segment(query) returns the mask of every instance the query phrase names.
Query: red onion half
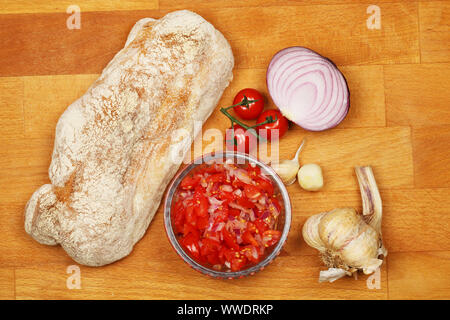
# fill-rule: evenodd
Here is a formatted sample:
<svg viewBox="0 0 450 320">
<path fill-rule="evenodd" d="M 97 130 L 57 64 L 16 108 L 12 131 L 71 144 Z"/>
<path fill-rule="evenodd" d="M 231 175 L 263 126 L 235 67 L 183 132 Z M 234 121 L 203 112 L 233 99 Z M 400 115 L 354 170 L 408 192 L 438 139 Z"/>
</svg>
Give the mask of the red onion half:
<svg viewBox="0 0 450 320">
<path fill-rule="evenodd" d="M 309 49 L 302 47 L 288 47 L 275 54 L 270 63 L 267 72 L 267 86 L 272 99 L 285 117 L 307 130 L 314 131 L 322 131 L 337 126 L 347 115 L 349 107 L 349 92 L 346 80 L 335 64 L 328 59 Z"/>
</svg>

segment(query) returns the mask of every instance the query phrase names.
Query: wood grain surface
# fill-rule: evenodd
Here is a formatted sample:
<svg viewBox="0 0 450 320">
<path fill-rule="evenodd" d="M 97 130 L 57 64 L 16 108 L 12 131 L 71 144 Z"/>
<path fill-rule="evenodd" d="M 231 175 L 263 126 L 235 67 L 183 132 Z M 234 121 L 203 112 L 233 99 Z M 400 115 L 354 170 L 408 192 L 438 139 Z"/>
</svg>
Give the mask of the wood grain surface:
<svg viewBox="0 0 450 320">
<path fill-rule="evenodd" d="M 390 0 L 377 1 L 237 0 L 144 0 L 105 1 L 95 0 L 64 1 L 7 0 L 0 2 L 0 147 L 0 299 L 450 299 L 450 3 L 446 1 L 424 1 Z M 300 162 L 317 162 L 323 167 L 325 181 L 324 190 L 315 193 L 305 192 L 297 184 L 287 187 L 294 207 L 290 236 L 280 256 L 266 269 L 251 277 L 231 281 L 210 279 L 187 267 L 172 249 L 165 235 L 161 207 L 144 236 L 129 256 L 109 266 L 94 268 L 81 266 L 81 289 L 67 289 L 68 267 L 75 264 L 61 248 L 39 245 L 24 232 L 23 213 L 26 202 L 36 188 L 47 182 L 56 122 L 68 105 L 83 94 L 114 55 L 123 45 L 131 26 L 142 17 L 158 18 L 171 11 L 184 8 L 195 10 L 216 26 L 229 40 L 236 58 L 233 82 L 225 92 L 217 108 L 231 104 L 234 94 L 243 87 L 254 87 L 265 95 L 269 107 L 274 108 L 265 84 L 266 67 L 273 54 L 284 47 L 294 45 L 310 47 L 336 62 L 347 79 L 351 93 L 351 108 L 348 116 L 337 128 L 319 133 L 308 132 L 294 125 L 280 143 L 281 158 L 292 157 L 301 139 L 308 138 Z M 383 233 L 389 254 L 381 270 L 379 288 L 369 289 L 366 276 L 342 279 L 330 284 L 320 284 L 317 280 L 319 271 L 324 269 L 315 251 L 306 245 L 299 232 L 308 216 L 340 206 L 353 206 L 361 210 L 360 195 L 353 169 L 354 165 L 372 165 L 383 200 Z M 66 26 L 67 6 L 77 4 L 81 10 L 81 30 L 69 30 Z M 381 16 L 381 29 L 367 29 L 368 5 L 379 5 Z M 225 130 L 230 124 L 216 109 L 204 127 Z"/>
</svg>

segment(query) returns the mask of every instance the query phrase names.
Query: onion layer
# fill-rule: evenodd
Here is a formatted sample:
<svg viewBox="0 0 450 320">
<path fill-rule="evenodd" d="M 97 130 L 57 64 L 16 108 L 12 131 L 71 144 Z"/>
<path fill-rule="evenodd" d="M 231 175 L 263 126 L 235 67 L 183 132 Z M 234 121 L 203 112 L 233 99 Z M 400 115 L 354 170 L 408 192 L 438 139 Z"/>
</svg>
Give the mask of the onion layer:
<svg viewBox="0 0 450 320">
<path fill-rule="evenodd" d="M 335 64 L 328 59 L 309 49 L 302 47 L 289 47 L 280 51 L 272 58 L 267 71 L 267 86 L 272 99 L 285 117 L 307 130 L 314 131 L 322 131 L 337 126 L 347 115 L 349 107 L 349 92 L 346 80 Z"/>
</svg>

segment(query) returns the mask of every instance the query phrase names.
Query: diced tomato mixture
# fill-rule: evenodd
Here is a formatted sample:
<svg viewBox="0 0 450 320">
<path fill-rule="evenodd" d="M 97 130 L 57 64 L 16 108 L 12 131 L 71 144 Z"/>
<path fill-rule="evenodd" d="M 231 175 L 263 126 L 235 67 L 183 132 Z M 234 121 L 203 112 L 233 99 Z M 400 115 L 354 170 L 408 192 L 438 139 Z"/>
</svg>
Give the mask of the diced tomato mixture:
<svg viewBox="0 0 450 320">
<path fill-rule="evenodd" d="M 257 263 L 265 257 L 267 250 L 278 242 L 281 236 L 281 232 L 276 230 L 278 218 L 282 209 L 278 200 L 278 195 L 274 193 L 274 187 L 272 181 L 262 173 L 259 167 L 250 164 L 242 165 L 213 163 L 200 165 L 189 175 L 182 180 L 175 195 L 172 210 L 172 220 L 179 242 L 189 254 L 199 262 L 221 271 L 239 271 Z"/>
</svg>

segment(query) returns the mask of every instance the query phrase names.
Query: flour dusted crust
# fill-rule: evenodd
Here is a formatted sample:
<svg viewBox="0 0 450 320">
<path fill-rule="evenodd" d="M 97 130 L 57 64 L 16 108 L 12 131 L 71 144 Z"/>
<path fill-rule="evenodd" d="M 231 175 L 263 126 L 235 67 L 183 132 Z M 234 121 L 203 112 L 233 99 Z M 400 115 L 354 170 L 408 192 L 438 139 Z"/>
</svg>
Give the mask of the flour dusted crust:
<svg viewBox="0 0 450 320">
<path fill-rule="evenodd" d="M 25 230 L 38 242 L 49 245 L 60 244 L 77 263 L 92 266 L 99 266 L 111 263 L 128 255 L 137 241 L 143 236 L 159 205 L 165 188 L 179 167 L 171 158 L 171 138 L 176 130 L 183 129 L 194 136 L 198 133 L 194 121 L 204 122 L 216 106 L 223 91 L 232 79 L 233 57 L 229 44 L 219 31 L 197 14 L 184 10 L 170 13 L 158 20 L 148 18 L 138 21 L 130 33 L 125 46 L 111 61 L 100 76 L 84 95 L 68 107 L 57 123 L 54 147 L 49 173 L 51 184 L 42 185 L 32 196 L 25 209 Z M 189 151 L 190 144 L 182 143 L 178 151 L 182 155 Z"/>
</svg>

